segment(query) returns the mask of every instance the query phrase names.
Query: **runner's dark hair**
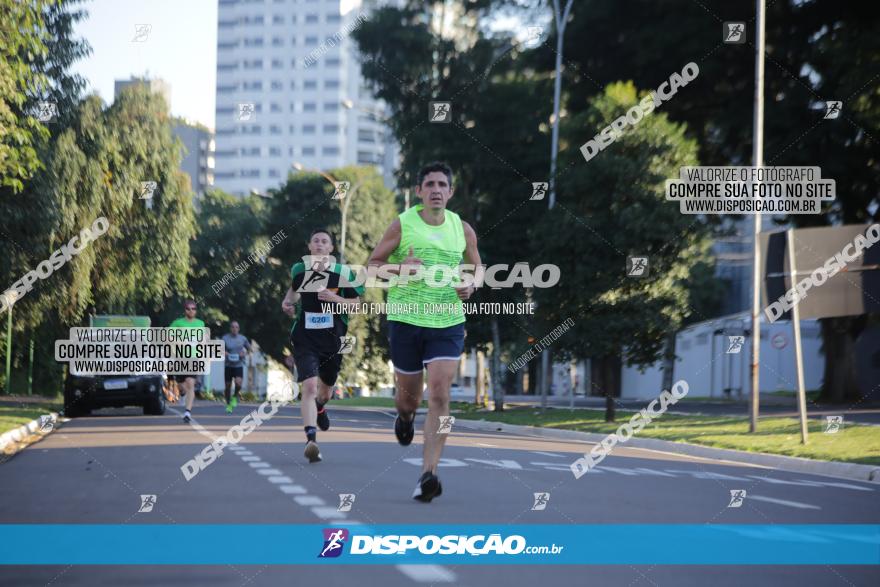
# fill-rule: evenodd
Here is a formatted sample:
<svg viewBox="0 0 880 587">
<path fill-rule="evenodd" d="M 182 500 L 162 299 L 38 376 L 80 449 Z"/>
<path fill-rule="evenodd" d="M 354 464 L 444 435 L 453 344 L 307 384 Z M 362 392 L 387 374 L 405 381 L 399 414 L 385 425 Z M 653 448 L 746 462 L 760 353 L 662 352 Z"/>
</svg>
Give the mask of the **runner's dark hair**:
<svg viewBox="0 0 880 587">
<path fill-rule="evenodd" d="M 323 227 L 318 227 L 311 230 L 309 237 L 309 242 L 315 234 L 322 233 L 326 234 L 330 237 L 331 243 L 334 248 L 336 247 L 336 242 L 334 234 L 327 229 Z"/>
<path fill-rule="evenodd" d="M 419 171 L 417 177 L 419 186 L 421 186 L 424 179 L 429 173 L 436 172 L 443 172 L 447 177 L 450 187 L 452 186 L 452 170 L 449 165 L 444 162 L 436 161 L 424 165 Z"/>
</svg>

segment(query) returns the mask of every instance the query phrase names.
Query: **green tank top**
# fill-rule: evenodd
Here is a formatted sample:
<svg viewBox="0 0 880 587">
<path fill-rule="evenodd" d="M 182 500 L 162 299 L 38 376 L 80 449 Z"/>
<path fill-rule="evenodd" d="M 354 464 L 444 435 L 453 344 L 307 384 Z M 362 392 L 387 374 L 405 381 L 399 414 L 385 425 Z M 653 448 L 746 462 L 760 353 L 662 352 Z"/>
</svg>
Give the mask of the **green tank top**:
<svg viewBox="0 0 880 587">
<path fill-rule="evenodd" d="M 424 206 L 420 204 L 399 215 L 401 226 L 401 243 L 390 256 L 388 262 L 395 264 L 402 262 L 408 255 L 409 247 L 413 248 L 414 256 L 421 259 L 425 272 L 424 278 L 417 280 L 411 276 L 404 285 L 392 285 L 389 289 L 387 300 L 388 320 L 402 322 L 417 326 L 433 328 L 444 328 L 466 322 L 462 304 L 452 284 L 460 282 L 459 270 L 466 244 L 461 218 L 455 213 L 445 209 L 445 221 L 439 226 L 428 225 L 419 215 Z M 441 287 L 430 286 L 424 279 L 435 284 L 449 283 Z M 432 271 L 426 271 L 433 266 L 441 266 Z"/>
</svg>

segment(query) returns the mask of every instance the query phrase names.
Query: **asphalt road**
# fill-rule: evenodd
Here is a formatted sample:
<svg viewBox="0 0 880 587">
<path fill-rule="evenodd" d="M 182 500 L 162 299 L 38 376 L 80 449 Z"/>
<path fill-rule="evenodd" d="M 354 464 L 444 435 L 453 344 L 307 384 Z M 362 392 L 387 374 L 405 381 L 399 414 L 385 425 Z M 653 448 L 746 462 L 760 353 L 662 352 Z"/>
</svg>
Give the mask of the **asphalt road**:
<svg viewBox="0 0 880 587">
<path fill-rule="evenodd" d="M 428 505 L 410 499 L 420 470 L 421 433 L 411 447 L 398 447 L 392 432 L 392 417 L 385 412 L 331 409 L 332 429 L 318 436 L 325 462 L 309 466 L 302 456 L 303 432 L 297 408 L 287 407 L 187 483 L 179 468 L 210 441 L 170 411 L 164 416 L 144 417 L 136 409 L 104 410 L 91 417 L 70 421 L 0 466 L 0 523 L 183 524 L 325 524 L 362 522 L 368 524 L 534 524 L 726 523 L 737 524 L 880 523 L 879 485 L 751 467 L 619 446 L 597 469 L 576 481 L 567 466 L 591 445 L 499 433 L 472 432 L 459 427 L 450 435 L 440 472 L 445 494 Z M 595 566 L 369 565 L 328 567 L 229 565 L 219 566 L 0 566 L 0 585 L 308 585 L 442 585 L 484 586 L 586 585 L 721 586 L 806 585 L 855 586 L 880 584 L 880 568 L 856 566 Z M 242 406 L 230 417 L 219 404 L 199 403 L 193 411 L 198 423 L 215 435 L 223 434 L 255 406 Z M 260 535 L 216 536 L 217 549 L 260 551 Z M 533 492 L 550 492 L 547 509 L 533 512 Z M 732 489 L 745 489 L 748 495 L 740 508 L 728 508 Z M 339 493 L 356 494 L 351 512 L 338 512 Z M 151 512 L 139 512 L 142 493 L 158 496 Z M 658 544 L 658 549 L 689 547 L 685 544 Z M 185 549 L 187 544 L 168 544 L 168 548 Z M 316 548 L 312 543 L 290 548 Z"/>
</svg>

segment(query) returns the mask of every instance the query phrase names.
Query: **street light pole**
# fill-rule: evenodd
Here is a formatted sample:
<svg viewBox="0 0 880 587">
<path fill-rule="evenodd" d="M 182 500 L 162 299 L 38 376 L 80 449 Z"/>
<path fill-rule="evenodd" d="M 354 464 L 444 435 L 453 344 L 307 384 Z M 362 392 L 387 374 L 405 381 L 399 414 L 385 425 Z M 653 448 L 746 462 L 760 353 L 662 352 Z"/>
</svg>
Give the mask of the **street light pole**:
<svg viewBox="0 0 880 587">
<path fill-rule="evenodd" d="M 559 118 L 561 95 L 561 74 L 564 34 L 568 17 L 574 0 L 568 0 L 562 14 L 560 14 L 559 0 L 553 0 L 554 17 L 557 31 L 554 89 L 554 109 L 552 121 L 551 142 L 551 164 L 549 182 L 548 210 L 552 210 L 555 206 L 556 194 L 556 175 L 559 133 Z M 541 379 L 540 383 L 542 399 L 541 404 L 542 413 L 546 408 L 548 389 L 551 380 L 549 351 L 545 349 L 542 353 L 541 362 Z"/>
<path fill-rule="evenodd" d="M 760 335 L 760 248 L 761 214 L 757 212 L 754 216 L 753 239 L 752 305 L 751 326 L 752 335 L 751 364 L 750 416 L 749 431 L 752 433 L 756 432 L 759 413 L 759 387 Z M 754 98 L 753 125 L 753 165 L 757 168 L 763 165 L 763 129 L 764 107 L 763 99 L 764 79 L 765 19 L 765 0 L 757 0 L 756 15 L 755 93 Z"/>
</svg>

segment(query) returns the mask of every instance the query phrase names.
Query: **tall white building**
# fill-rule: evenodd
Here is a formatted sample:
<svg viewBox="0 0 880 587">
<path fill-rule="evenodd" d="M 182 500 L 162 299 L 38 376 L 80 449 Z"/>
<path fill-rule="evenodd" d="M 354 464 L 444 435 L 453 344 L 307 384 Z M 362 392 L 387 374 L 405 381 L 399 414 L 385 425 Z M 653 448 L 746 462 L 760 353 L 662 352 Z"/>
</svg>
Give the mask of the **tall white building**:
<svg viewBox="0 0 880 587">
<path fill-rule="evenodd" d="M 396 149 L 383 122 L 384 106 L 373 99 L 363 83 L 355 43 L 348 34 L 367 16 L 361 0 L 218 0 L 218 30 L 216 108 L 216 150 L 215 185 L 227 192 L 242 196 L 253 191 L 263 193 L 282 184 L 295 163 L 297 168 L 322 170 L 349 164 L 374 164 L 389 182 L 396 160 Z"/>
</svg>

